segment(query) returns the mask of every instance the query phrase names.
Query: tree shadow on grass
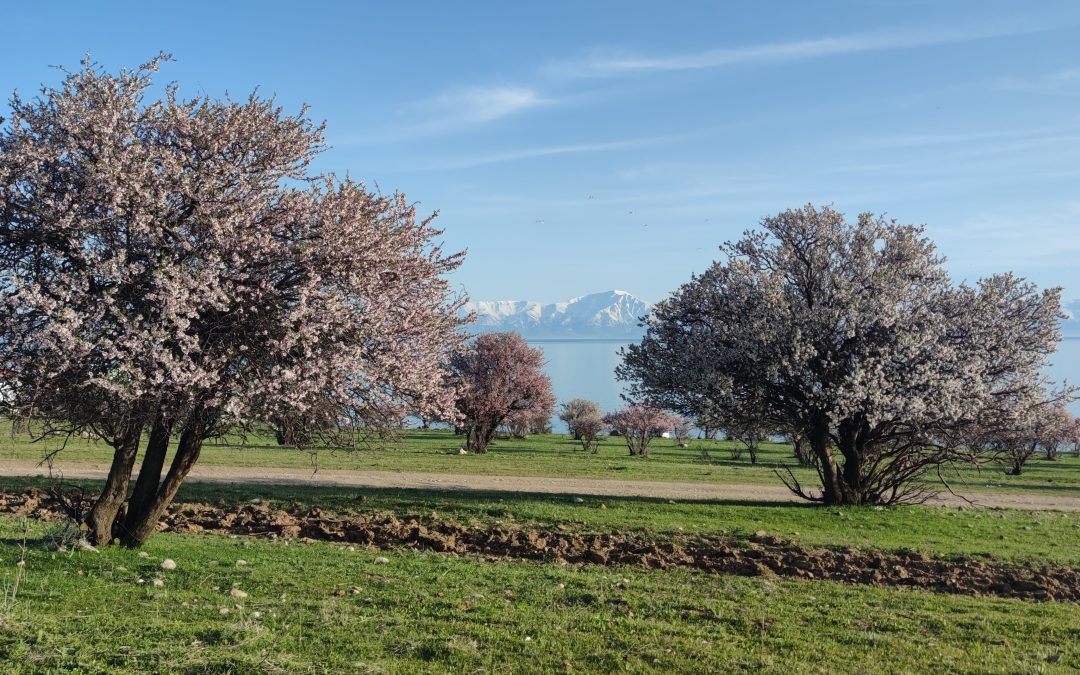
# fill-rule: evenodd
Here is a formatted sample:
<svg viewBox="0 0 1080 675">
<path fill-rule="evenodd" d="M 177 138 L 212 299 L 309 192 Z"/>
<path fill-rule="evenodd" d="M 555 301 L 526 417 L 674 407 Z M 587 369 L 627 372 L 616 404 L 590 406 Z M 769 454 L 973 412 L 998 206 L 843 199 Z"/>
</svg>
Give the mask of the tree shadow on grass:
<svg viewBox="0 0 1080 675">
<path fill-rule="evenodd" d="M 779 508 L 817 508 L 810 503 L 730 499 L 681 499 L 676 501 L 665 498 L 592 494 L 588 492 L 537 493 L 508 490 L 451 490 L 416 488 L 375 488 L 253 483 L 235 483 L 231 484 L 191 482 L 181 486 L 175 502 L 207 502 L 217 504 L 233 505 L 257 499 L 311 506 L 347 505 L 351 510 L 361 508 L 365 510 L 412 507 L 430 509 L 432 505 L 453 503 L 461 507 L 485 507 L 494 503 L 506 506 L 544 504 L 580 507 L 585 511 L 596 507 L 599 502 L 611 505 L 626 503 L 657 506 L 663 508 L 713 506 L 723 507 L 744 506 Z M 0 492 L 18 492 L 31 488 L 44 488 L 49 485 L 47 479 L 32 477 L 0 477 Z M 71 488 L 80 488 L 92 494 L 103 486 L 102 480 L 78 479 L 65 481 Z M 579 505 L 575 498 L 584 500 Z"/>
</svg>

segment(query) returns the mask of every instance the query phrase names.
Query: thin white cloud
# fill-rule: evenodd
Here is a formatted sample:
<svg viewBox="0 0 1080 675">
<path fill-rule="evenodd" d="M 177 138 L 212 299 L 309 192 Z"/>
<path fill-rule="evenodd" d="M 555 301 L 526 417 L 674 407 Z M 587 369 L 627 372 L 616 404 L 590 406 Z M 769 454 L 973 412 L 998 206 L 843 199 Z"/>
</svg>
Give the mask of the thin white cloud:
<svg viewBox="0 0 1080 675">
<path fill-rule="evenodd" d="M 490 122 L 510 115 L 551 103 L 531 87 L 517 86 L 497 86 L 493 87 L 472 87 L 446 92 L 417 106 L 425 113 L 455 122 L 472 123 Z"/>
<path fill-rule="evenodd" d="M 403 141 L 432 136 L 485 124 L 540 107 L 555 104 L 554 100 L 542 96 L 534 87 L 505 85 L 507 86 L 476 86 L 448 90 L 432 98 L 406 104 L 401 107 L 393 124 L 376 131 L 360 134 L 345 134 L 331 138 L 332 145 L 349 146 Z"/>
<path fill-rule="evenodd" d="M 1075 94 L 1080 93 L 1080 67 L 1076 68 L 1067 68 L 1028 78 L 1011 77 L 1002 79 L 997 82 L 999 88 L 1006 91 L 1029 93 L 1054 94 Z"/>
<path fill-rule="evenodd" d="M 599 54 L 581 61 L 556 63 L 549 69 L 552 74 L 583 77 L 604 77 L 662 72 L 718 68 L 737 65 L 785 62 L 830 56 L 951 44 L 1035 32 L 1041 29 L 1015 27 L 998 29 L 935 31 L 901 29 L 753 45 L 663 56 L 645 56 L 629 54 Z"/>
<path fill-rule="evenodd" d="M 570 144 L 528 148 L 491 154 L 452 158 L 417 167 L 416 170 L 431 170 L 435 171 L 472 168 L 492 164 L 553 156 L 612 151 L 640 147 L 684 139 L 687 135 L 667 135 L 662 136 L 602 142 Z"/>
<path fill-rule="evenodd" d="M 986 130 L 987 131 L 963 131 L 915 134 L 904 134 L 874 137 L 863 140 L 858 143 L 869 148 L 910 148 L 975 144 L 981 147 L 986 147 L 990 144 L 996 144 L 1015 141 L 1027 141 L 1033 143 L 1045 142 L 1074 141 L 1080 131 L 1080 126 L 1072 124 L 1068 126 Z"/>
</svg>

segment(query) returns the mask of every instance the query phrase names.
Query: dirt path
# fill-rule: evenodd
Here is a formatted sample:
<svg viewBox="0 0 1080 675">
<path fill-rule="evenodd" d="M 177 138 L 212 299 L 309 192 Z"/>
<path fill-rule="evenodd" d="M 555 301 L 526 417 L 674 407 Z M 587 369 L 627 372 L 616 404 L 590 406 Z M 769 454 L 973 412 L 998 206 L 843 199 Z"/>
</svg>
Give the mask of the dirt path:
<svg viewBox="0 0 1080 675">
<path fill-rule="evenodd" d="M 370 488 L 399 488 L 441 490 L 465 490 L 552 494 L 645 497 L 678 500 L 726 500 L 780 502 L 800 502 L 783 485 L 722 484 L 718 483 L 633 481 L 575 478 L 467 475 L 381 471 L 319 470 L 316 474 L 307 469 L 213 465 L 196 465 L 188 480 L 211 483 L 232 483 Z M 1080 511 L 1080 497 L 1048 494 L 1008 492 L 970 492 L 963 495 L 979 506 L 1033 510 Z M 109 469 L 106 464 L 62 463 L 57 466 L 67 478 L 104 479 Z M 0 460 L 0 476 L 46 476 L 48 470 L 32 461 Z M 969 502 L 947 493 L 932 500 L 932 504 L 943 506 L 970 506 Z"/>
</svg>

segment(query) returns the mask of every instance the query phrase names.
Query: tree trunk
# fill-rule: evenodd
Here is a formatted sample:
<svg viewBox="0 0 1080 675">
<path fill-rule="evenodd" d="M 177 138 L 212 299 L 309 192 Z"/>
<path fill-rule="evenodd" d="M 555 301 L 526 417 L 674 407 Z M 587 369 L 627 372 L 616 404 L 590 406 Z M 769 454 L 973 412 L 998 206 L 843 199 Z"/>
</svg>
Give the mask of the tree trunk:
<svg viewBox="0 0 1080 675">
<path fill-rule="evenodd" d="M 795 435 L 792 440 L 794 448 L 794 455 L 801 466 L 811 466 L 813 463 L 813 452 L 806 440 L 802 435 Z"/>
<path fill-rule="evenodd" d="M 865 500 L 862 471 L 865 449 L 864 444 L 860 438 L 860 425 L 856 422 L 846 422 L 840 425 L 838 443 L 838 448 L 844 459 L 844 464 L 841 476 L 841 488 L 843 492 L 843 502 L 849 504 L 862 504 Z"/>
<path fill-rule="evenodd" d="M 477 454 L 485 454 L 488 446 L 494 438 L 498 428 L 498 422 L 490 423 L 486 421 L 474 421 L 467 424 L 466 432 L 466 449 Z"/>
<path fill-rule="evenodd" d="M 828 443 L 828 437 L 826 431 L 818 431 L 813 434 L 810 440 L 812 449 L 818 459 L 819 471 L 823 484 L 823 502 L 828 505 L 838 505 L 845 504 L 845 496 L 841 484 L 841 480 L 836 462 Z"/>
<path fill-rule="evenodd" d="M 157 491 L 172 431 L 172 422 L 159 413 L 155 418 L 136 482 L 134 490 L 128 502 L 127 512 L 123 526 L 119 530 L 130 531 L 134 525 L 135 520 L 153 498 Z"/>
<path fill-rule="evenodd" d="M 168 472 L 153 496 L 139 511 L 129 510 L 127 526 L 121 541 L 125 546 L 134 547 L 142 545 L 156 530 L 158 522 L 172 501 L 180 486 L 199 456 L 203 442 L 201 425 L 192 424 L 181 434 L 175 456 Z"/>
<path fill-rule="evenodd" d="M 86 523 L 89 529 L 88 537 L 91 543 L 98 546 L 106 545 L 113 540 L 114 525 L 121 507 L 126 499 L 133 467 L 138 453 L 142 428 L 142 424 L 133 424 L 123 434 L 115 448 L 111 467 L 103 490 L 87 516 Z"/>
</svg>

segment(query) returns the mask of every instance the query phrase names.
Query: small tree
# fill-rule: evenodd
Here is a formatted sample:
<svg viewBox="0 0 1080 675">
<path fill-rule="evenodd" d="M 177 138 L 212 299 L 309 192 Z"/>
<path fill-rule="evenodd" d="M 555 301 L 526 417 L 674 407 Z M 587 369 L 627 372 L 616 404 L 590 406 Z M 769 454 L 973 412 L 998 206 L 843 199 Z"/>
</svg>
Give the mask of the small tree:
<svg viewBox="0 0 1080 675">
<path fill-rule="evenodd" d="M 674 422 L 673 416 L 657 407 L 647 404 L 631 404 L 604 416 L 603 421 L 625 440 L 630 455 L 647 457 L 651 439 L 672 429 Z"/>
<path fill-rule="evenodd" d="M 553 411 L 551 406 L 535 409 L 523 409 L 512 412 L 507 418 L 504 425 L 511 436 L 515 438 L 525 438 L 531 434 L 538 434 L 551 433 L 551 425 L 550 421 Z"/>
<path fill-rule="evenodd" d="M 606 426 L 601 416 L 598 414 L 594 416 L 583 417 L 579 419 L 577 427 L 579 434 L 579 441 L 584 451 L 595 453 L 598 451 L 598 440 L 600 433 L 602 433 Z"/>
<path fill-rule="evenodd" d="M 581 420 L 586 419 L 590 420 L 602 418 L 601 410 L 598 403 L 582 398 L 575 398 L 563 404 L 558 418 L 568 425 L 569 432 L 575 440 L 581 440 L 581 433 L 578 427 Z"/>
<path fill-rule="evenodd" d="M 1006 473 L 1016 476 L 1021 475 L 1025 464 L 1041 450 L 1051 459 L 1056 458 L 1056 453 L 1071 433 L 1072 418 L 1057 396 L 1038 398 L 1011 395 L 1002 401 L 985 421 L 985 425 L 973 444 L 994 459 L 1001 461 L 1006 465 Z"/>
<path fill-rule="evenodd" d="M 492 333 L 479 336 L 466 348 L 455 354 L 450 361 L 451 371 L 450 382 L 458 392 L 456 405 L 461 417 L 460 425 L 466 438 L 466 449 L 483 454 L 493 439 L 499 427 L 516 415 L 534 416 L 538 414 L 549 415 L 555 403 L 550 380 L 543 370 L 543 352 L 539 349 L 532 349 L 522 337 L 515 333 Z"/>
<path fill-rule="evenodd" d="M 751 464 L 756 464 L 761 443 L 767 440 L 770 434 L 761 425 L 743 420 L 741 424 L 731 426 L 727 429 L 729 441 L 739 444 L 749 452 Z M 741 452 L 736 455 L 733 451 L 732 455 L 735 460 L 741 457 Z"/>
<path fill-rule="evenodd" d="M 691 419 L 678 415 L 672 415 L 673 425 L 671 431 L 674 440 L 677 445 L 681 447 L 686 447 L 688 443 L 694 425 Z"/>
<path fill-rule="evenodd" d="M 1064 405 L 1054 405 L 1046 412 L 1045 429 L 1043 436 L 1042 446 L 1047 460 L 1056 460 L 1075 442 L 1076 424 L 1076 419 Z"/>
</svg>

